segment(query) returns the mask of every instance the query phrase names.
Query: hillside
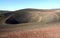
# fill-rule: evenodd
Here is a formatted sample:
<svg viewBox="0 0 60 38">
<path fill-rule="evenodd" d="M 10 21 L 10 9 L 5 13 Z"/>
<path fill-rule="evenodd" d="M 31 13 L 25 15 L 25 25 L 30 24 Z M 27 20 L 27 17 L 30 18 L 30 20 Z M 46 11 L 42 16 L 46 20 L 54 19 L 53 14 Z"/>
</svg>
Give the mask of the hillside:
<svg viewBox="0 0 60 38">
<path fill-rule="evenodd" d="M 51 21 L 52 23 L 54 21 L 54 17 L 56 21 L 57 19 L 56 20 L 57 16 L 55 15 L 57 12 L 58 17 L 59 15 L 60 10 L 58 9 L 39 9 L 27 8 L 28 9 L 24 9 L 13 11 L 0 11 L 0 21 L 3 20 L 3 23 L 12 24 L 15 24 L 16 21 L 16 24 L 23 23 L 34 23 L 38 22 L 43 23 L 47 23 Z M 41 21 L 41 16 L 43 19 Z M 44 21 L 44 20 L 48 20 L 49 21 Z M 47 15 L 48 15 L 48 16 L 47 17 Z M 53 17 L 53 18 L 52 19 L 52 17 Z M 49 18 L 51 19 L 48 19 Z M 53 21 L 52 22 L 52 20 L 53 20 Z M 11 22 L 12 22 L 13 23 L 11 23 Z"/>
<path fill-rule="evenodd" d="M 58 10 L 54 10 L 42 9 L 38 9 L 26 8 L 28 9 L 23 9 L 14 11 L 12 12 L 2 14 L 5 16 L 3 17 L 8 17 L 4 19 L 3 23 L 11 24 L 15 24 L 26 23 L 39 23 L 37 22 L 42 23 L 46 23 L 53 22 L 59 19 L 57 17 L 56 15 L 58 15 L 60 19 L 59 13 L 60 11 Z M 41 18 L 42 16 L 42 20 Z M 52 17 L 53 17 L 53 18 L 52 19 Z M 54 20 L 54 18 L 55 18 L 55 19 Z M 47 22 L 47 20 L 48 20 L 48 21 Z"/>
<path fill-rule="evenodd" d="M 29 8 L 27 9 L 16 10 L 16 11 L 14 11 L 14 14 L 13 14 L 11 16 L 7 18 L 7 20 L 6 23 L 8 23 L 9 24 L 11 22 L 12 23 L 13 21 L 17 23 L 29 23 L 30 22 L 34 23 L 34 22 L 37 22 L 37 20 L 38 20 L 41 13 L 46 12 L 46 10 L 43 10 L 43 9 L 32 9 L 30 8 L 30 9 Z M 33 18 L 34 17 L 34 18 Z M 12 21 L 12 22 L 11 21 Z"/>
<path fill-rule="evenodd" d="M 35 38 L 35 37 L 38 38 L 60 38 L 60 10 L 45 10 L 41 9 L 43 10 L 37 9 L 20 9 L 22 10 L 17 10 L 12 12 L 6 13 L 4 13 L 0 16 L 6 17 L 1 20 L 0 21 L 0 38 Z M 23 36 L 24 36 L 25 37 L 23 37 Z"/>
</svg>

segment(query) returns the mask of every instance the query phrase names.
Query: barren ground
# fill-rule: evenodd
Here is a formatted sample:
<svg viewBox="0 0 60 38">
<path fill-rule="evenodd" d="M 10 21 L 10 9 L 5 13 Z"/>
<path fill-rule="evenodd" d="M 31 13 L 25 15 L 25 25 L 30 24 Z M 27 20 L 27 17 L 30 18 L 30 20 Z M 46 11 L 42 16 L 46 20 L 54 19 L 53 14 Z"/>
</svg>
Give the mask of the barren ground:
<svg viewBox="0 0 60 38">
<path fill-rule="evenodd" d="M 3 24 L 1 23 L 5 21 L 5 19 L 2 21 L 0 21 L 0 38 L 60 38 L 60 22 L 53 22 L 45 24 L 41 23 L 43 24 L 39 23 L 29 23 L 17 24 Z M 60 10 L 54 11 L 52 9 L 51 12 L 60 12 Z M 49 13 L 50 11 L 51 10 L 48 11 Z M 59 21 L 60 21 L 60 20 L 59 19 Z"/>
<path fill-rule="evenodd" d="M 0 38 L 60 38 L 60 23 L 58 22 L 54 22 L 56 23 L 43 24 L 37 23 L 33 24 L 31 23 L 23 24 L 11 25 L 1 25 L 0 28 Z"/>
</svg>

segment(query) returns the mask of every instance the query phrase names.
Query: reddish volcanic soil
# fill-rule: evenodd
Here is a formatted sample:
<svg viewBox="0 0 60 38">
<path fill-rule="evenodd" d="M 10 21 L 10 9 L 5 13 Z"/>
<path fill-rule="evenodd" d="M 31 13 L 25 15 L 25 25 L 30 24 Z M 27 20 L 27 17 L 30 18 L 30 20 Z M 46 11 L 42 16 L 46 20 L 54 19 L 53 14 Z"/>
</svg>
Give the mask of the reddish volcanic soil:
<svg viewBox="0 0 60 38">
<path fill-rule="evenodd" d="M 0 38 L 60 38 L 60 26 L 51 26 L 53 27 L 42 28 L 29 30 L 23 31 L 18 31 L 7 33 L 0 35 Z"/>
</svg>

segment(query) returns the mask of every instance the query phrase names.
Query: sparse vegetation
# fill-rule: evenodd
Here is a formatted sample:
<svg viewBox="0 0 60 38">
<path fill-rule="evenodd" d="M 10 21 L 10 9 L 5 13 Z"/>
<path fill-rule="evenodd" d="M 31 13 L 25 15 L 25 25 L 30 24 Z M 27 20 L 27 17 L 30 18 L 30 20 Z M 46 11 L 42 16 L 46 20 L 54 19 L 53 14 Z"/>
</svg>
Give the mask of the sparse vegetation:
<svg viewBox="0 0 60 38">
<path fill-rule="evenodd" d="M 1 13 L 2 15 L 0 15 L 0 19 L 3 19 L 3 22 L 0 22 L 0 23 L 3 23 L 3 24 L 0 24 L 0 38 L 35 38 L 36 37 L 36 38 L 51 38 L 52 37 L 53 38 L 53 37 L 60 37 L 59 35 L 60 35 L 59 33 L 60 33 L 59 30 L 60 30 L 60 21 L 59 20 L 60 19 L 60 13 L 59 12 L 58 13 L 54 11 L 54 12 L 48 10 L 47 11 L 43 11 L 43 12 L 42 11 L 40 12 L 40 11 L 36 11 L 36 10 L 34 11 L 34 9 L 33 10 L 30 9 L 30 10 L 27 9 L 27 10 L 19 10 L 19 11 L 14 11 L 14 13 L 12 15 L 10 13 L 3 13 L 3 14 Z M 13 22 L 14 24 L 7 24 L 7 23 L 5 23 L 4 21 L 9 21 L 10 23 Z M 51 22 L 51 23 L 40 23 L 40 21 L 42 20 L 42 22 Z M 19 24 L 16 24 L 14 22 L 18 21 L 19 22 Z M 32 22 L 35 22 L 38 21 L 37 23 L 32 23 Z M 29 23 L 26 23 L 26 19 Z M 40 17 L 40 15 L 43 16 L 42 18 Z M 52 21 L 57 21 L 57 22 L 52 22 Z M 52 13 L 52 14 L 49 14 L 49 13 Z M 12 20 L 15 20 L 15 21 L 12 21 Z M 32 22 L 29 22 L 29 21 L 32 21 Z M 41 14 L 39 15 L 39 13 Z M 6 19 L 4 17 L 6 17 Z M 39 19 L 39 17 L 41 18 Z M 27 19 L 29 19 L 28 21 Z M 8 17 L 10 17 L 8 18 Z M 28 18 L 28 17 L 30 17 Z M 22 22 L 20 23 L 20 22 Z M 22 24 L 22 23 L 24 23 Z M 37 36 L 37 35 L 39 35 Z M 46 35 L 48 35 L 46 36 Z M 9 16 L 10 15 L 10 16 Z M 7 16 L 8 16 L 8 17 Z M 4 19 L 3 18 L 4 18 Z M 57 20 L 58 20 L 58 21 Z M 59 22 L 58 22 L 59 21 Z M 25 22 L 25 23 L 24 22 Z M 51 28 L 52 27 L 52 28 Z M 48 32 L 48 33 L 47 32 Z M 52 35 L 52 36 L 51 36 Z M 24 36 L 24 37 L 23 37 Z"/>
</svg>

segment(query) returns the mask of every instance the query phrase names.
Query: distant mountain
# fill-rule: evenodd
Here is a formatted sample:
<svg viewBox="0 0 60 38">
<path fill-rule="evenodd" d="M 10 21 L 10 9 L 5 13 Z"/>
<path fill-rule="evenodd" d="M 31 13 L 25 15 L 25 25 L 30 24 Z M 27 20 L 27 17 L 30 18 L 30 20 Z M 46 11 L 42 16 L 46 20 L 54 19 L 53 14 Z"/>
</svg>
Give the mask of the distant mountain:
<svg viewBox="0 0 60 38">
<path fill-rule="evenodd" d="M 25 8 L 27 9 L 15 10 L 18 11 L 39 11 L 44 12 L 48 10 L 46 9 L 39 9 L 29 8 Z"/>
<path fill-rule="evenodd" d="M 21 10 L 16 10 L 16 11 L 4 11 L 4 10 L 2 11 L 0 10 L 0 17 L 2 17 L 5 22 L 5 23 L 11 23 L 11 20 L 12 22 L 17 21 L 19 23 L 37 22 L 37 21 L 42 14 L 44 15 L 45 13 L 53 13 L 56 12 L 56 10 L 55 9 L 52 10 L 52 9 L 33 9 L 33 8 L 21 9 Z M 6 18 L 8 18 L 6 19 Z M 58 11 L 58 10 L 57 11 Z M 60 11 L 59 11 L 60 12 Z M 34 18 L 33 18 L 34 17 Z M 1 20 L 2 20 L 2 19 Z M 12 24 L 13 24 L 13 23 Z"/>
<path fill-rule="evenodd" d="M 0 10 L 0 14 L 5 13 L 11 12 L 12 11 L 8 11 Z"/>
</svg>

